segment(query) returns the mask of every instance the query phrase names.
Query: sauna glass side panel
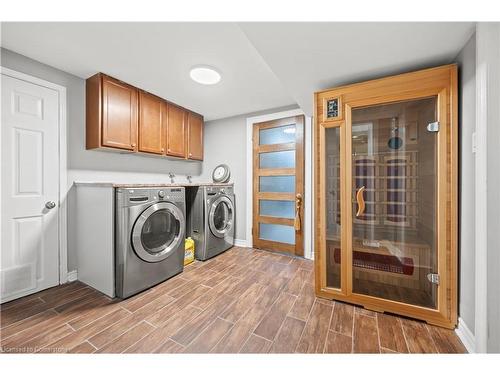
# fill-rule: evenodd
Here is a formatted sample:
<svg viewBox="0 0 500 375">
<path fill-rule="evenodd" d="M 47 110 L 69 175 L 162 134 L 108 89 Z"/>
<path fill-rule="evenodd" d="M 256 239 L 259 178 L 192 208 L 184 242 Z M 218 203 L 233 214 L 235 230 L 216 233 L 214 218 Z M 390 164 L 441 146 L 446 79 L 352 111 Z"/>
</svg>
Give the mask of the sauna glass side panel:
<svg viewBox="0 0 500 375">
<path fill-rule="evenodd" d="M 326 205 L 325 212 L 326 216 L 325 220 L 326 226 L 326 279 L 328 287 L 341 289 L 341 227 L 340 223 L 341 215 L 340 203 L 341 205 L 340 187 L 342 182 L 340 172 L 340 127 L 330 128 L 325 129 L 325 171 Z"/>
</svg>

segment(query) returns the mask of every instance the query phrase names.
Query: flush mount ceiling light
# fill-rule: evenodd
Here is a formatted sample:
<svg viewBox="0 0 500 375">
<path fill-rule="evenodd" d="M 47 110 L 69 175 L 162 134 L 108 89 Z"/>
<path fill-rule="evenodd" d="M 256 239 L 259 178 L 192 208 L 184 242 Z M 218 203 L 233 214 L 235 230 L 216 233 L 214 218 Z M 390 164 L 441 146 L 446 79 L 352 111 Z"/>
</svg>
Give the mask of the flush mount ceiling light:
<svg viewBox="0 0 500 375">
<path fill-rule="evenodd" d="M 190 76 L 192 80 L 198 83 L 205 85 L 213 85 L 218 83 L 221 79 L 221 75 L 215 68 L 208 66 L 194 66 L 190 71 Z"/>
</svg>

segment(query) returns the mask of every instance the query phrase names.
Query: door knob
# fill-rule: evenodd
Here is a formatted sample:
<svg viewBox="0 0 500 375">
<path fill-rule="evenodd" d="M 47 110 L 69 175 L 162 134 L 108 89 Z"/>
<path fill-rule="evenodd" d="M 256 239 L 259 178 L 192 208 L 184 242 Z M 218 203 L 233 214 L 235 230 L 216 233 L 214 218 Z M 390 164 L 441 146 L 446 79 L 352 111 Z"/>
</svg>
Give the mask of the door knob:
<svg viewBox="0 0 500 375">
<path fill-rule="evenodd" d="M 46 201 L 45 207 L 48 209 L 52 209 L 56 207 L 56 203 L 53 201 L 48 201 L 47 203 Z"/>
</svg>

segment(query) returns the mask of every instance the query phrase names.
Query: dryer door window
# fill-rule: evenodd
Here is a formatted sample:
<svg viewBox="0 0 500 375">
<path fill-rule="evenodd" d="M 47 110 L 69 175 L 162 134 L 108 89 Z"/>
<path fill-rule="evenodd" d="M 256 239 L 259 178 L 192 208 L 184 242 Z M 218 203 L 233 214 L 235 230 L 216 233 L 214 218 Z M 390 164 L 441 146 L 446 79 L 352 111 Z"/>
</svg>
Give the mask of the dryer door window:
<svg viewBox="0 0 500 375">
<path fill-rule="evenodd" d="M 214 235 L 221 238 L 225 236 L 231 229 L 233 224 L 233 204 L 229 198 L 224 196 L 218 198 L 212 203 L 210 207 L 209 220 L 209 225 L 211 230 Z"/>
<path fill-rule="evenodd" d="M 165 202 L 161 202 L 148 207 L 138 218 L 134 226 L 132 234 L 132 241 L 133 247 L 137 255 L 142 259 L 149 262 L 158 262 L 164 260 L 177 249 L 184 237 L 185 220 L 182 211 L 176 206 L 171 203 Z"/>
</svg>

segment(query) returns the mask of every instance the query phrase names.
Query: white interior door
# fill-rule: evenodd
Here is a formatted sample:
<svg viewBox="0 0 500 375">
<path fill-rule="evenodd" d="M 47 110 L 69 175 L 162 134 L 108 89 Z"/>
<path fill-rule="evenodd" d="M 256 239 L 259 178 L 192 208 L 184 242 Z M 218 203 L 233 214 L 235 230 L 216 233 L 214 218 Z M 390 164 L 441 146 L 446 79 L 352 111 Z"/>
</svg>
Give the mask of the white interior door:
<svg viewBox="0 0 500 375">
<path fill-rule="evenodd" d="M 0 269 L 1 279 L 0 300 L 4 302 L 54 286 L 59 284 L 58 200 L 59 190 L 59 93 L 55 90 L 12 77 L 2 73 L 1 82 L 1 237 L 0 245 L 1 259 Z"/>
</svg>

